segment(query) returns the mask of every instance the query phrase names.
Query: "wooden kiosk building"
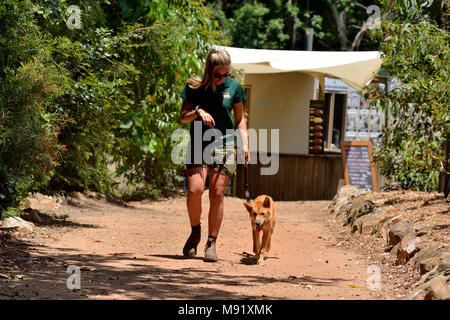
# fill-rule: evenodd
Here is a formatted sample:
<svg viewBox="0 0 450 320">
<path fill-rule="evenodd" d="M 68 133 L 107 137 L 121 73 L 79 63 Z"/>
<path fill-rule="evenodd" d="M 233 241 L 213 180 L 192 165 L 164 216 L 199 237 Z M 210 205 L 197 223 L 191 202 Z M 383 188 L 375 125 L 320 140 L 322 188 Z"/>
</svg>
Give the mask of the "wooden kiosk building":
<svg viewBox="0 0 450 320">
<path fill-rule="evenodd" d="M 382 130 L 384 123 L 383 114 L 372 108 L 358 90 L 373 81 L 381 67 L 382 61 L 379 52 L 339 52 L 293 51 L 222 47 L 230 53 L 233 68 L 242 70 L 247 99 L 244 106 L 248 115 L 247 128 L 256 129 L 279 130 L 278 171 L 275 175 L 261 175 L 261 167 L 271 166 L 258 163 L 249 165 L 250 196 L 253 198 L 260 194 L 268 194 L 278 201 L 289 200 L 330 200 L 336 193 L 338 186 L 344 177 L 340 145 L 340 141 L 364 141 L 375 140 Z M 232 194 L 243 198 L 243 173 L 240 165 L 233 183 Z M 269 136 L 267 150 L 250 150 L 252 159 L 257 159 L 259 152 L 265 152 L 272 156 Z"/>
</svg>

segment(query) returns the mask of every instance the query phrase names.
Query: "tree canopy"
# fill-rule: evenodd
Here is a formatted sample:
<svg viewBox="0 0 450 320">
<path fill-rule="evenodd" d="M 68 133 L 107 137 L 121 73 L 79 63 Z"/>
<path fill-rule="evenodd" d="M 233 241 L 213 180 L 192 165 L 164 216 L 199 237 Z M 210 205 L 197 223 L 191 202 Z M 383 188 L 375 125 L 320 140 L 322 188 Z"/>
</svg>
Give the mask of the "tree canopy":
<svg viewBox="0 0 450 320">
<path fill-rule="evenodd" d="M 319 0 L 311 1 L 305 0 L 275 1 L 239 1 L 209 0 L 207 5 L 213 9 L 213 14 L 220 23 L 220 27 L 223 31 L 226 38 L 232 46 L 248 48 L 297 50 L 306 50 L 306 32 L 311 28 L 314 34 L 313 50 L 329 51 L 346 50 L 377 50 L 378 43 L 369 37 L 367 22 L 369 15 L 367 11 L 368 6 L 378 3 L 370 0 Z"/>
</svg>

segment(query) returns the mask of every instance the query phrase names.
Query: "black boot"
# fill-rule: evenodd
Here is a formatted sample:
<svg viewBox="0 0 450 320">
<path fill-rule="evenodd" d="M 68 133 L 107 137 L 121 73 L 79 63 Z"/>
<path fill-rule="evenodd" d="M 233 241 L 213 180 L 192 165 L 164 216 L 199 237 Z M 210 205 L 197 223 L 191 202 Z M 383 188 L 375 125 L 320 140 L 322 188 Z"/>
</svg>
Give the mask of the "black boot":
<svg viewBox="0 0 450 320">
<path fill-rule="evenodd" d="M 183 249 L 183 255 L 187 258 L 194 258 L 197 252 L 197 245 L 199 244 L 201 237 L 201 230 L 200 225 L 197 226 L 192 226 L 192 230 L 190 235 L 186 242 L 186 243 Z"/>
</svg>

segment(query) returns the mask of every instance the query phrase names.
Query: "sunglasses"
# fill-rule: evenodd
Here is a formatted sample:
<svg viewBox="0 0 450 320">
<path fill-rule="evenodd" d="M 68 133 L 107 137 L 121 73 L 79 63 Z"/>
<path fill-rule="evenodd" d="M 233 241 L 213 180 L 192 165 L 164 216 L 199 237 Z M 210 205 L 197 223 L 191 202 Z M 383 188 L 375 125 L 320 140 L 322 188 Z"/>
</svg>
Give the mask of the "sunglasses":
<svg viewBox="0 0 450 320">
<path fill-rule="evenodd" d="M 219 79 L 225 78 L 229 76 L 231 74 L 229 73 L 222 74 L 216 73 L 214 74 L 214 78 Z"/>
</svg>

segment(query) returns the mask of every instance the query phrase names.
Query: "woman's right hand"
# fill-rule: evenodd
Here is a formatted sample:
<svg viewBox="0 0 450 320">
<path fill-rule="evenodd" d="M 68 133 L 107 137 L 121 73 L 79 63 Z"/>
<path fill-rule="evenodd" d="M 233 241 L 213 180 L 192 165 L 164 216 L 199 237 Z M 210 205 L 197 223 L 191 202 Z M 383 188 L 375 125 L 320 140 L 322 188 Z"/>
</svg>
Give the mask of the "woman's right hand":
<svg viewBox="0 0 450 320">
<path fill-rule="evenodd" d="M 215 123 L 213 118 L 209 113 L 204 110 L 200 108 L 198 108 L 198 115 L 199 117 L 206 126 L 210 127 L 215 126 Z"/>
</svg>

